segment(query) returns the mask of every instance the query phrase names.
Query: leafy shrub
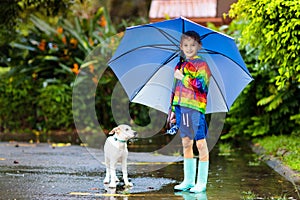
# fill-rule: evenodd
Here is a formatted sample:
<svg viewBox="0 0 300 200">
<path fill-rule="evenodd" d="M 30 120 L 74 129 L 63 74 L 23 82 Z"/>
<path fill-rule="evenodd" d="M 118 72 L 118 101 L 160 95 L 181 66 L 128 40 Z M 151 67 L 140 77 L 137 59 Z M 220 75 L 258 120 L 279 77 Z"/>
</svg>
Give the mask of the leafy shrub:
<svg viewBox="0 0 300 200">
<path fill-rule="evenodd" d="M 21 82 L 20 80 L 16 80 L 13 78 L 8 78 L 2 75 L 0 79 L 0 130 L 7 132 L 13 130 L 21 130 L 26 131 L 25 129 L 31 130 L 35 128 L 36 118 L 36 104 L 37 88 L 39 87 L 39 83 L 31 79 L 26 79 Z"/>
<path fill-rule="evenodd" d="M 273 1 L 267 0 L 259 1 L 241 0 L 234 4 L 229 13 L 231 17 L 235 17 L 235 20 L 230 25 L 230 29 L 237 39 L 244 59 L 254 79 L 250 84 L 243 92 L 233 105 L 226 120 L 229 131 L 223 138 L 234 137 L 239 135 L 243 137 L 256 137 L 277 134 L 299 134 L 300 116 L 299 118 L 300 105 L 298 99 L 300 98 L 299 75 L 299 44 L 299 30 L 300 20 L 294 16 L 300 16 L 299 5 L 294 1 L 277 0 Z"/>
<path fill-rule="evenodd" d="M 38 124 L 39 129 L 49 130 L 53 130 L 58 129 L 62 130 L 69 127 L 72 127 L 73 123 L 72 104 L 72 92 L 71 87 L 65 84 L 52 84 L 40 89 L 40 94 L 37 99 L 37 116 L 40 120 Z"/>
<path fill-rule="evenodd" d="M 33 15 L 30 18 L 32 25 L 21 31 L 19 36 L 10 45 L 8 66 L 12 69 L 5 75 L 7 80 L 1 80 L 2 85 L 1 90 L 0 102 L 5 106 L 1 107 L 0 121 L 1 127 L 12 129 L 19 129 L 24 126 L 30 129 L 45 130 L 49 130 L 66 129 L 74 127 L 72 115 L 72 85 L 85 59 L 94 48 L 101 43 L 101 52 L 103 56 L 114 49 L 107 48 L 111 41 L 107 39 L 116 33 L 104 8 L 100 7 L 93 15 L 87 18 L 80 16 L 71 16 L 68 20 L 62 17 L 45 20 Z M 93 81 L 97 82 L 97 74 L 93 73 Z M 110 90 L 106 86 L 101 90 Z M 110 79 L 103 81 L 105 85 Z"/>
<path fill-rule="evenodd" d="M 253 47 L 261 49 L 257 58 L 263 63 L 272 63 L 272 67 L 276 67 L 278 74 L 275 75 L 274 80 L 280 89 L 283 88 L 288 87 L 291 83 L 296 82 L 300 83 L 299 67 L 300 59 L 299 53 L 300 51 L 299 40 L 300 18 L 300 6 L 299 2 L 292 0 L 241 0 L 232 5 L 232 8 L 229 13 L 231 17 L 234 17 L 239 20 L 243 20 L 244 22 L 242 29 L 242 36 L 241 38 L 242 44 L 249 44 Z"/>
</svg>

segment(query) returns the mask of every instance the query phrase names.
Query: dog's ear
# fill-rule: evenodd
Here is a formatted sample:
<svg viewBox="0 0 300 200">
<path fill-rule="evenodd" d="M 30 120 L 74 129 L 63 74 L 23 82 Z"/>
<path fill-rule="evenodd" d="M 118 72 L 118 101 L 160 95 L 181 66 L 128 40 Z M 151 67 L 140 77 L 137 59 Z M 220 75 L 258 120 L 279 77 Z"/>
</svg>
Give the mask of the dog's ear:
<svg viewBox="0 0 300 200">
<path fill-rule="evenodd" d="M 117 128 L 113 128 L 108 134 L 109 135 L 113 135 L 115 133 L 116 129 Z"/>
<path fill-rule="evenodd" d="M 119 133 L 120 128 L 118 127 L 116 127 L 112 129 L 109 133 L 109 135 L 113 135 L 115 133 Z"/>
</svg>

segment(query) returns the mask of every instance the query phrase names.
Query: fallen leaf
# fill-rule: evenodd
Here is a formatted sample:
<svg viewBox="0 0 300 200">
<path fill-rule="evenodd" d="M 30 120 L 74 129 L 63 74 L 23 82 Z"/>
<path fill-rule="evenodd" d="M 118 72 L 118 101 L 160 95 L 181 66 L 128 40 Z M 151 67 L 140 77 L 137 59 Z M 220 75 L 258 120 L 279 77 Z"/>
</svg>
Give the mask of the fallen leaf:
<svg viewBox="0 0 300 200">
<path fill-rule="evenodd" d="M 71 146 L 71 143 L 54 143 L 53 142 L 52 147 L 66 147 Z"/>
</svg>

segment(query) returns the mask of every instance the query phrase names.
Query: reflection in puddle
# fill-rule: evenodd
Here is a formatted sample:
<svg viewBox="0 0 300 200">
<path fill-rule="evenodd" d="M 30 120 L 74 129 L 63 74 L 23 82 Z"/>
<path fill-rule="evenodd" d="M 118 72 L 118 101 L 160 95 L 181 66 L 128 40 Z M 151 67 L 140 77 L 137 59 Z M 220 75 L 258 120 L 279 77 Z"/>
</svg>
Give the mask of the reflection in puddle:
<svg viewBox="0 0 300 200">
<path fill-rule="evenodd" d="M 183 192 L 176 192 L 175 195 L 178 196 L 182 196 L 184 200 L 207 200 L 207 197 L 206 192 L 197 193 Z"/>
</svg>

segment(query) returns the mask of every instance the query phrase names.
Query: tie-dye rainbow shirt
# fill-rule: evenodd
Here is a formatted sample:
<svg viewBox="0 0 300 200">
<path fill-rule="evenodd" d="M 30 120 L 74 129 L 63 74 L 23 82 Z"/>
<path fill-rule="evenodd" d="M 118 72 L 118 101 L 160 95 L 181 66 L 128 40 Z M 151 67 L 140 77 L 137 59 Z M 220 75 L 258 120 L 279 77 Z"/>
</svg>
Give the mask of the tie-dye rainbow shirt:
<svg viewBox="0 0 300 200">
<path fill-rule="evenodd" d="M 174 106 L 178 105 L 189 108 L 199 111 L 204 114 L 206 110 L 207 100 L 208 87 L 211 74 L 210 70 L 206 62 L 198 56 L 196 56 L 191 59 L 184 61 L 179 67 L 179 63 L 175 69 L 179 69 L 184 73 L 184 77 L 181 81 L 177 79 L 174 91 L 172 98 L 173 99 L 172 106 L 174 111 Z"/>
</svg>

